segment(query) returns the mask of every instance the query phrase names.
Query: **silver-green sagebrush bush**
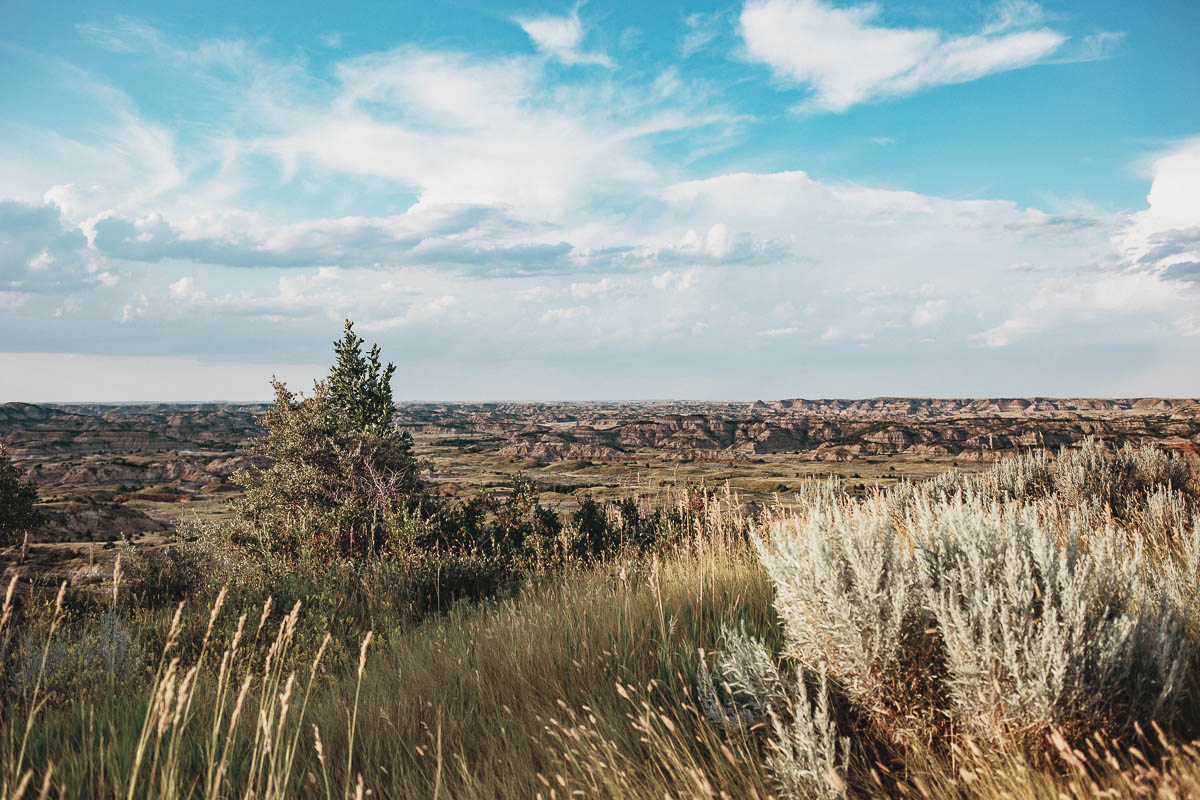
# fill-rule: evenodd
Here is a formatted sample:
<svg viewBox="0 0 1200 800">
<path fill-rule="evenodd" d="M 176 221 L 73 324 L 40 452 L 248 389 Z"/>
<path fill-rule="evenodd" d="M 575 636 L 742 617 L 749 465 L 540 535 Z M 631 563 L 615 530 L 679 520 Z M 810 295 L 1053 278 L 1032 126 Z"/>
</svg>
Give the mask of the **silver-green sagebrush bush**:
<svg viewBox="0 0 1200 800">
<path fill-rule="evenodd" d="M 704 659 L 699 662 L 698 695 L 706 717 L 727 733 L 760 730 L 769 732 L 767 767 L 783 796 L 791 798 L 836 798 L 844 795 L 846 785 L 844 777 L 849 768 L 850 739 L 840 736 L 831 701 L 827 677 L 823 671 L 817 674 L 815 697 L 811 697 L 808 683 L 802 669 L 793 680 L 786 676 L 762 641 L 739 630 L 724 627 L 722 632 L 725 648 L 710 671 Z"/>
<path fill-rule="evenodd" d="M 846 793 L 846 776 L 850 767 L 850 741 L 848 737 L 839 737 L 826 674 L 822 672 L 817 676 L 816 697 L 810 701 L 808 685 L 803 675 L 798 675 L 793 682 L 792 714 L 790 720 L 780 716 L 772 717 L 773 738 L 767 760 L 767 766 L 784 796 L 794 798 L 840 798 Z"/>
<path fill-rule="evenodd" d="M 857 499 L 825 483 L 806 494 L 799 510 L 778 517 L 766 535 L 756 540 L 759 557 L 776 589 L 775 605 L 784 633 L 783 659 L 828 680 L 833 697 L 862 730 L 887 747 L 948 746 L 957 735 L 1037 750 L 1055 736 L 1077 741 L 1095 733 L 1119 737 L 1149 724 L 1172 725 L 1186 701 L 1196 659 L 1197 589 L 1200 584 L 1200 522 L 1194 473 L 1180 457 L 1153 448 L 1113 450 L 1089 439 L 1077 452 L 1034 453 L 999 463 L 977 475 L 949 474 L 921 484 L 907 483 Z M 715 679 L 702 670 L 702 681 L 734 686 L 719 698 L 714 687 L 701 688 L 710 719 L 725 724 L 761 717 L 763 709 L 778 708 L 784 679 L 762 645 L 743 636 L 727 636 L 729 649 L 716 661 Z M 812 715 L 795 714 L 795 742 L 824 741 L 821 726 L 833 719 L 818 701 Z"/>
<path fill-rule="evenodd" d="M 724 731 L 748 730 L 770 724 L 773 718 L 784 715 L 789 704 L 788 682 L 779 669 L 774 658 L 759 638 L 747 634 L 744 629 L 722 628 L 722 637 L 724 648 L 718 656 L 711 671 L 702 655 L 699 665 L 698 695 L 705 715 Z"/>
<path fill-rule="evenodd" d="M 830 496 L 828 501 L 778 522 L 771 538 L 758 540 L 759 556 L 776 588 L 775 605 L 783 625 L 785 641 L 784 655 L 807 667 L 826 671 L 840 690 L 873 721 L 889 727 L 911 701 L 913 685 L 922 683 L 931 672 L 923 640 L 928 627 L 920 599 L 919 575 L 912 558 L 901 543 L 886 505 L 877 498 L 866 502 Z"/>
<path fill-rule="evenodd" d="M 1036 507 L 968 504 L 960 499 L 942 504 L 918 505 L 913 518 L 922 575 L 922 602 L 932 613 L 941 640 L 952 719 L 979 738 L 1040 741 L 1053 729 L 1080 737 L 1098 728 L 1117 732 L 1132 722 L 1169 719 L 1182 689 L 1182 675 L 1193 651 L 1185 630 L 1185 615 L 1160 586 L 1140 544 L 1117 529 L 1069 530 L 1064 540 L 1039 518 Z"/>
</svg>

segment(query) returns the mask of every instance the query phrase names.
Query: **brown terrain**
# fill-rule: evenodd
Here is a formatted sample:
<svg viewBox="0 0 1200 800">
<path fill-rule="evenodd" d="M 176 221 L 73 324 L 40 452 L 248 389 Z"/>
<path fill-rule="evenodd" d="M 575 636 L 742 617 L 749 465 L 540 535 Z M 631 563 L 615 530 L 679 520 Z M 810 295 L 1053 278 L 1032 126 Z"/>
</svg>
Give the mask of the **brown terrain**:
<svg viewBox="0 0 1200 800">
<path fill-rule="evenodd" d="M 1193 399 L 1061 399 L 1039 398 L 977 399 L 876 398 L 865 400 L 788 400 L 746 403 L 692 402 L 597 403 L 409 403 L 398 406 L 396 422 L 411 433 L 431 466 L 429 477 L 445 495 L 504 487 L 513 473 L 522 470 L 544 486 L 543 500 L 568 509 L 585 493 L 610 498 L 683 480 L 726 484 L 755 500 L 784 499 L 797 480 L 836 472 L 864 487 L 905 477 L 920 478 L 948 468 L 976 468 L 999 456 L 1030 448 L 1072 446 L 1090 435 L 1117 444 L 1155 443 L 1190 454 L 1200 452 L 1200 401 Z M 257 421 L 267 406 L 255 404 L 48 405 L 9 403 L 0 405 L 0 438 L 38 486 L 51 519 L 34 542 L 113 542 L 122 534 L 144 539 L 168 535 L 175 521 L 184 516 L 212 517 L 224 514 L 237 491 L 232 474 L 250 464 L 243 446 L 262 431 Z"/>
</svg>

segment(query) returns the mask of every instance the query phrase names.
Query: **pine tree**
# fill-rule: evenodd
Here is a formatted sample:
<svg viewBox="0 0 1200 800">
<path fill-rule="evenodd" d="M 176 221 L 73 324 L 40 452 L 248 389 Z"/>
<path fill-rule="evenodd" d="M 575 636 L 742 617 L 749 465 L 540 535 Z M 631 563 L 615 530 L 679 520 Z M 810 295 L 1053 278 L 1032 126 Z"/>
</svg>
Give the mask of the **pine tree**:
<svg viewBox="0 0 1200 800">
<path fill-rule="evenodd" d="M 0 441 L 0 546 L 16 543 L 22 533 L 40 524 L 43 517 L 35 505 L 38 499 L 37 491 L 33 484 L 25 480 L 23 474 L 13 463 L 4 444 Z"/>
</svg>

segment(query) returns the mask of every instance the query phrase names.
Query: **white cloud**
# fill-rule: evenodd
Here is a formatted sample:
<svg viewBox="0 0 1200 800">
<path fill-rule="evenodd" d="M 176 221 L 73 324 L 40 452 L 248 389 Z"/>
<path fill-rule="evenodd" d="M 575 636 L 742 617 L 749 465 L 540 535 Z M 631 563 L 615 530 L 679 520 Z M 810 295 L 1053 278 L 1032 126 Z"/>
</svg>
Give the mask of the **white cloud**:
<svg viewBox="0 0 1200 800">
<path fill-rule="evenodd" d="M 836 342 L 848 338 L 848 334 L 841 328 L 837 326 L 833 326 L 824 331 L 818 339 L 822 342 Z"/>
<path fill-rule="evenodd" d="M 458 300 L 449 294 L 436 297 L 424 299 L 412 304 L 405 314 L 381 319 L 368 319 L 359 326 L 365 331 L 376 333 L 414 325 L 420 323 L 428 322 L 444 316 Z"/>
<path fill-rule="evenodd" d="M 1179 143 L 1158 156 L 1152 164 L 1152 183 L 1147 198 L 1148 207 L 1129 216 L 1123 226 L 1113 237 L 1117 249 L 1134 270 L 1144 271 L 1165 279 L 1193 285 L 1192 291 L 1200 291 L 1200 201 L 1195 188 L 1200 185 L 1200 136 Z"/>
<path fill-rule="evenodd" d="M 617 284 L 612 278 L 606 277 L 593 282 L 572 283 L 570 287 L 570 292 L 573 297 L 579 299 L 584 299 L 594 297 L 603 297 L 613 292 L 616 288 Z"/>
<path fill-rule="evenodd" d="M 591 306 L 583 305 L 578 306 L 548 309 L 541 317 L 541 323 L 554 323 L 571 321 L 583 317 L 590 316 L 592 312 Z"/>
<path fill-rule="evenodd" d="M 1078 62 L 1096 61 L 1111 58 L 1118 52 L 1125 39 L 1125 32 L 1102 32 L 1094 34 L 1090 34 L 1081 38 L 1074 52 L 1064 59 L 1065 61 Z"/>
<path fill-rule="evenodd" d="M 1189 187 L 1200 184 L 1195 143 L 1183 142 L 1156 160 L 1147 210 L 1134 214 L 1054 215 L 1001 200 L 960 200 L 814 178 L 802 171 L 728 173 L 688 160 L 722 143 L 740 124 L 681 66 L 631 78 L 615 71 L 573 71 L 569 81 L 543 57 L 480 56 L 408 47 L 339 61 L 328 73 L 261 60 L 248 45 L 206 45 L 191 54 L 158 40 L 146 57 L 206 75 L 204 102 L 226 110 L 210 140 L 165 124 L 128 137 L 100 135 L 66 162 L 47 156 L 43 173 L 12 189 L 23 199 L 0 204 L 0 283 L 0 337 L 26 347 L 23 332 L 61 312 L 45 329 L 54 348 L 223 354 L 274 361 L 309 358 L 348 316 L 379 337 L 387 353 L 445 364 L 468 363 L 480 395 L 499 396 L 514 360 L 622 378 L 622 386 L 730 396 L 781 373 L 775 360 L 784 346 L 813 376 L 870 374 L 876 391 L 900 391 L 864 364 L 894 363 L 915 373 L 926 367 L 957 380 L 956 357 L 997 367 L 995 382 L 1024 375 L 1052 347 L 1071 341 L 1098 359 L 1135 341 L 1155 353 L 1200 330 L 1200 210 Z M 976 71 L 1036 17 L 1016 6 L 973 37 L 900 30 L 895 42 L 929 41 L 907 72 L 845 84 L 866 99 Z M 823 13 L 850 13 L 850 34 L 893 41 L 878 11 L 807 4 Z M 35 147 L 34 158 L 0 151 L 0 187 L 21 161 L 39 161 L 52 151 Z M 253 63 L 275 77 L 271 92 L 247 76 Z M 559 390 L 544 382 L 518 386 L 525 396 Z M 816 96 L 842 79 L 823 75 L 811 82 Z M 83 162 L 112 150 L 96 167 Z"/>
<path fill-rule="evenodd" d="M 1129 342 L 1155 334 L 1154 328 L 1143 325 L 1148 315 L 1157 319 L 1158 324 L 1172 319 L 1180 311 L 1187 311 L 1192 305 L 1170 285 L 1151 275 L 1130 273 L 1077 276 L 1045 280 L 1035 288 L 1030 298 L 1018 304 L 1012 316 L 1002 323 L 973 337 L 985 347 L 1004 347 L 1035 334 L 1069 326 L 1081 331 Z"/>
<path fill-rule="evenodd" d="M 1066 36 L 1047 29 L 1008 32 L 1009 26 L 966 36 L 949 36 L 933 29 L 887 27 L 876 23 L 882 9 L 875 4 L 839 8 L 820 0 L 748 0 L 739 19 L 747 58 L 770 66 L 777 79 L 786 84 L 808 86 L 813 94 L 802 108 L 840 112 L 863 102 L 911 94 L 929 86 L 973 81 L 986 75 L 1033 64 L 1055 52 L 1066 40 Z"/>
<path fill-rule="evenodd" d="M 938 299 L 925 302 L 919 305 L 914 309 L 911 320 L 913 326 L 918 328 L 931 327 L 942 321 L 946 315 L 948 308 L 946 301 Z"/>
<path fill-rule="evenodd" d="M 688 292 L 695 288 L 697 281 L 697 274 L 694 270 L 680 271 L 669 270 L 654 276 L 651 280 L 653 286 L 660 291 L 680 294 Z"/>
<path fill-rule="evenodd" d="M 576 10 L 566 16 L 547 15 L 533 18 L 517 19 L 518 23 L 534 43 L 538 50 L 569 65 L 595 65 L 609 67 L 613 66 L 609 57 L 601 51 L 589 52 L 580 48 L 584 38 L 584 30 Z"/>
<path fill-rule="evenodd" d="M 988 22 L 983 28 L 982 33 L 987 34 L 1001 33 L 1014 29 L 1025 28 L 1040 24 L 1046 19 L 1046 13 L 1039 4 L 1025 0 L 1008 0 L 1000 3 L 993 9 Z"/>
<path fill-rule="evenodd" d="M 540 302 L 555 296 L 558 292 L 554 289 L 547 286 L 534 286 L 527 288 L 519 289 L 512 291 L 512 296 L 519 301 L 524 302 Z"/>
<path fill-rule="evenodd" d="M 206 293 L 197 287 L 194 277 L 184 276 L 169 286 L 169 291 L 170 295 L 174 300 L 185 303 L 194 302 L 201 302 L 208 299 Z"/>
<path fill-rule="evenodd" d="M 83 232 L 63 218 L 60 209 L 52 203 L 34 204 L 11 200 L 0 200 L 0 291 L 27 292 L 52 292 L 71 291 L 97 282 L 92 273 L 87 240 Z"/>
<path fill-rule="evenodd" d="M 83 307 L 83 302 L 80 297 L 73 295 L 68 295 L 55 309 L 53 313 L 53 317 L 61 317 L 66 314 L 72 314 L 80 312 Z"/>
<path fill-rule="evenodd" d="M 1195 310 L 1200 304 L 1200 202 L 1194 188 L 1200 184 L 1200 137 L 1180 142 L 1154 159 L 1146 209 L 1117 220 L 1111 239 L 1112 255 L 1095 273 L 1045 277 L 1033 287 L 1028 298 L 1016 303 L 1006 320 L 974 337 L 986 347 L 1004 347 L 1035 335 L 1072 326 L 1104 338 L 1121 337 L 1130 342 L 1154 336 L 1189 336 L 1197 334 Z"/>
<path fill-rule="evenodd" d="M 26 303 L 30 297 L 28 293 L 5 291 L 0 291 L 0 307 L 10 311 L 14 311 Z"/>
<path fill-rule="evenodd" d="M 338 67 L 338 92 L 331 101 L 296 110 L 277 134 L 257 138 L 255 147 L 289 162 L 391 181 L 418 194 L 421 207 L 454 204 L 503 208 L 511 215 L 543 226 L 604 197 L 623 198 L 656 181 L 660 171 L 649 160 L 650 138 L 668 133 L 685 140 L 739 123 L 706 96 L 680 90 L 663 95 L 661 87 L 615 86 L 601 83 L 564 91 L 554 87 L 541 61 L 530 58 L 479 59 L 460 54 L 403 48 L 346 61 Z"/>
<path fill-rule="evenodd" d="M 687 15 L 684 20 L 686 31 L 680 46 L 681 54 L 685 57 L 692 55 L 704 49 L 720 34 L 724 15 L 720 12 L 714 12 L 708 13 L 698 12 Z"/>
</svg>

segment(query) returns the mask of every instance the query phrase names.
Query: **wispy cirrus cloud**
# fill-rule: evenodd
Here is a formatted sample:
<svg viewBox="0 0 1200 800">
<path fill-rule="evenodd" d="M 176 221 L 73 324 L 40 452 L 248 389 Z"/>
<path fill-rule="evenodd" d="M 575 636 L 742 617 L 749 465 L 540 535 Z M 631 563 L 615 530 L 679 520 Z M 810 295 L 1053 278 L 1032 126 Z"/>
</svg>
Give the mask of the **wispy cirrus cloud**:
<svg viewBox="0 0 1200 800">
<path fill-rule="evenodd" d="M 780 83 L 810 88 L 812 96 L 799 106 L 802 110 L 841 112 L 857 104 L 912 94 L 926 87 L 972 81 L 990 74 L 1027 66 L 1054 54 L 1068 39 L 1064 34 L 1048 29 L 1013 30 L 1041 20 L 1035 5 L 1009 3 L 999 17 L 977 34 L 954 36 L 935 29 L 890 27 L 878 22 L 882 8 L 873 3 L 840 8 L 822 0 L 748 0 L 740 14 L 740 27 L 747 59 L 768 65 Z"/>
<path fill-rule="evenodd" d="M 608 55 L 600 51 L 587 51 L 582 48 L 585 33 L 577 8 L 566 16 L 547 15 L 517 19 L 517 21 L 539 51 L 568 65 L 589 65 L 611 67 L 615 66 Z"/>
</svg>

